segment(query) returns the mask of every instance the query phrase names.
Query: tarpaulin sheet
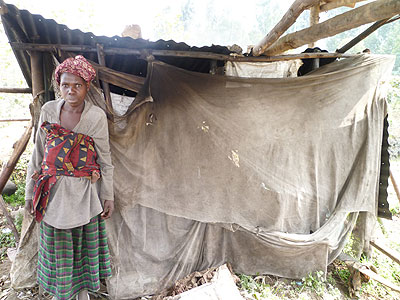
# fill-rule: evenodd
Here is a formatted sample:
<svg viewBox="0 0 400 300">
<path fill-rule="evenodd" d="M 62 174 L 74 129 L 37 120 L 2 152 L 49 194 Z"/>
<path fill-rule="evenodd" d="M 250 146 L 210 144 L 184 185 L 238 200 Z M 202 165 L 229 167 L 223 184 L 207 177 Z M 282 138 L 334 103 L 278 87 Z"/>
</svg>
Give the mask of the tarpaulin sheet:
<svg viewBox="0 0 400 300">
<path fill-rule="evenodd" d="M 385 77 L 390 74 L 394 61 L 393 57 L 361 55 L 329 64 L 304 77 L 266 79 L 240 78 L 194 73 L 156 62 L 152 63 L 145 89 L 137 95 L 126 115 L 115 124 L 110 123 L 110 138 L 115 175 L 114 179 L 116 211 L 107 224 L 113 267 L 113 276 L 108 282 L 108 291 L 113 299 L 131 299 L 142 295 L 155 293 L 191 272 L 230 262 L 235 271 L 249 274 L 264 273 L 295 278 L 306 276 L 310 271 L 323 270 L 339 254 L 360 212 L 376 215 L 383 121 L 386 114 Z M 99 94 L 91 90 L 90 100 L 99 105 L 104 105 Z"/>
</svg>

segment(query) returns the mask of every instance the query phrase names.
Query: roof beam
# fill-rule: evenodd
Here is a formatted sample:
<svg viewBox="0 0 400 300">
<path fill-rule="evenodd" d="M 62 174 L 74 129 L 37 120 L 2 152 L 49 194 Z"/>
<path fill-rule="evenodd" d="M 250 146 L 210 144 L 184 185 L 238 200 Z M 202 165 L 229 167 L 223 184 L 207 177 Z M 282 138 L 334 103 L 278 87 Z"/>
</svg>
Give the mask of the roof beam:
<svg viewBox="0 0 400 300">
<path fill-rule="evenodd" d="M 290 26 L 294 24 L 298 16 L 305 10 L 316 5 L 319 5 L 320 0 L 296 0 L 290 7 L 289 9 L 281 19 L 269 33 L 254 47 L 252 52 L 254 56 L 259 56 L 281 36 Z"/>
<path fill-rule="evenodd" d="M 323 12 L 334 9 L 340 7 L 345 6 L 349 7 L 354 8 L 356 3 L 363 1 L 366 1 L 364 0 L 338 0 L 336 1 L 331 2 L 321 5 L 320 7 L 320 11 Z"/>
<path fill-rule="evenodd" d="M 378 0 L 333 17 L 328 20 L 310 27 L 287 35 L 281 38 L 264 52 L 265 55 L 276 55 L 284 52 L 290 49 L 294 49 L 306 44 L 334 35 L 365 24 L 392 17 L 400 13 L 400 0 Z"/>
<path fill-rule="evenodd" d="M 28 94 L 32 93 L 32 89 L 30 88 L 0 88 L 0 93 L 15 93 Z"/>
<path fill-rule="evenodd" d="M 145 57 L 150 54 L 154 56 L 188 57 L 202 59 L 207 59 L 223 61 L 250 62 L 261 62 L 284 61 L 307 58 L 328 58 L 335 57 L 342 58 L 355 56 L 351 54 L 331 53 L 308 53 L 292 54 L 273 56 L 248 57 L 244 56 L 217 54 L 208 52 L 186 51 L 155 50 L 149 49 L 141 49 L 143 50 L 124 48 L 104 48 L 104 53 L 107 55 L 136 55 Z M 15 50 L 32 50 L 46 52 L 53 52 L 57 53 L 58 50 L 70 52 L 76 52 L 80 53 L 89 52 L 96 53 L 97 51 L 96 47 L 77 45 L 65 45 L 43 44 L 21 43 L 11 42 L 11 47 Z M 143 56 L 144 52 L 148 55 Z"/>
</svg>

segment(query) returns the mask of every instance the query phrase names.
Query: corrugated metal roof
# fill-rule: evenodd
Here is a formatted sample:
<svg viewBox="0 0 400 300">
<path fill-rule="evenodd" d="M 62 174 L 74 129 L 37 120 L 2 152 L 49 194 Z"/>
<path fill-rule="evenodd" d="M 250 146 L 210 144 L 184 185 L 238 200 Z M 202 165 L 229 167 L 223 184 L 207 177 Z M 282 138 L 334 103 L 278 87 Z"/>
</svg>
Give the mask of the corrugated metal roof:
<svg viewBox="0 0 400 300">
<path fill-rule="evenodd" d="M 60 24 L 51 19 L 45 19 L 42 15 L 32 14 L 26 10 L 20 10 L 13 5 L 7 4 L 8 12 L 1 16 L 4 28 L 10 42 L 14 42 L 46 44 L 85 45 L 95 47 L 98 43 L 103 45 L 104 47 L 138 49 L 168 50 L 183 51 L 194 51 L 209 52 L 219 54 L 228 54 L 232 52 L 226 47 L 214 45 L 210 47 L 192 47 L 184 43 L 180 43 L 170 40 L 169 41 L 161 40 L 154 42 L 142 39 L 133 39 L 129 37 L 112 36 L 114 37 L 97 36 L 90 32 L 83 32 L 80 30 L 71 30 L 66 25 Z M 106 58 L 106 66 L 115 70 L 139 76 L 145 76 L 147 69 L 147 62 L 134 55 L 108 55 Z M 210 72 L 210 60 L 184 57 L 156 57 L 156 59 L 187 70 L 206 73 Z M 16 57 L 27 82 L 31 87 L 30 59 L 27 51 L 13 49 Z M 98 62 L 97 53 L 91 53 L 85 52 L 80 54 L 93 61 Z M 60 58 L 55 51 L 56 58 Z M 222 66 L 223 62 L 219 62 Z"/>
</svg>

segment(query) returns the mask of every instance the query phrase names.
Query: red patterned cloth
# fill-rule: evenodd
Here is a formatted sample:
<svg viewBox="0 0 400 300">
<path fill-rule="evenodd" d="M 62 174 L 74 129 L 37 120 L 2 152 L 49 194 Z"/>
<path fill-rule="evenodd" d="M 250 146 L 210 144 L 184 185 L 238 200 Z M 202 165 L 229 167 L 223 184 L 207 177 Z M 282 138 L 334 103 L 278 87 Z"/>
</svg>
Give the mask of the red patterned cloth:
<svg viewBox="0 0 400 300">
<path fill-rule="evenodd" d="M 94 142 L 92 138 L 84 134 L 74 132 L 66 129 L 55 123 L 44 122 L 40 127 L 46 132 L 45 151 L 40 173 L 34 187 L 33 206 L 35 210 L 35 219 L 39 222 L 43 219 L 49 200 L 51 187 L 56 183 L 60 176 L 86 177 L 90 180 L 93 171 L 97 171 L 100 175 L 100 168 L 96 161 L 97 155 L 94 146 Z"/>
<path fill-rule="evenodd" d="M 61 74 L 66 72 L 71 73 L 78 76 L 82 78 L 87 82 L 91 81 L 96 77 L 96 72 L 92 65 L 81 55 L 79 55 L 74 58 L 68 58 L 56 68 L 55 73 L 55 78 L 58 84 L 60 84 L 60 80 Z"/>
</svg>

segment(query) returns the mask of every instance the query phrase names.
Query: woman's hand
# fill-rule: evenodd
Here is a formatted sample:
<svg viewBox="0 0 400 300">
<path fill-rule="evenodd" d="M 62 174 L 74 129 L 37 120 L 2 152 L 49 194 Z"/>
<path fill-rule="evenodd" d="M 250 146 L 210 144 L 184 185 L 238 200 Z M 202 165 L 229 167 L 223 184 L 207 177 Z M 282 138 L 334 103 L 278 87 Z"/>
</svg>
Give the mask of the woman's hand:
<svg viewBox="0 0 400 300">
<path fill-rule="evenodd" d="M 33 203 L 32 199 L 26 199 L 25 202 L 25 207 L 24 207 L 26 211 L 32 215 L 34 214 Z"/>
<path fill-rule="evenodd" d="M 105 200 L 104 203 L 104 207 L 103 211 L 101 215 L 102 219 L 106 219 L 110 218 L 113 212 L 114 208 L 114 201 L 109 200 Z"/>
</svg>

